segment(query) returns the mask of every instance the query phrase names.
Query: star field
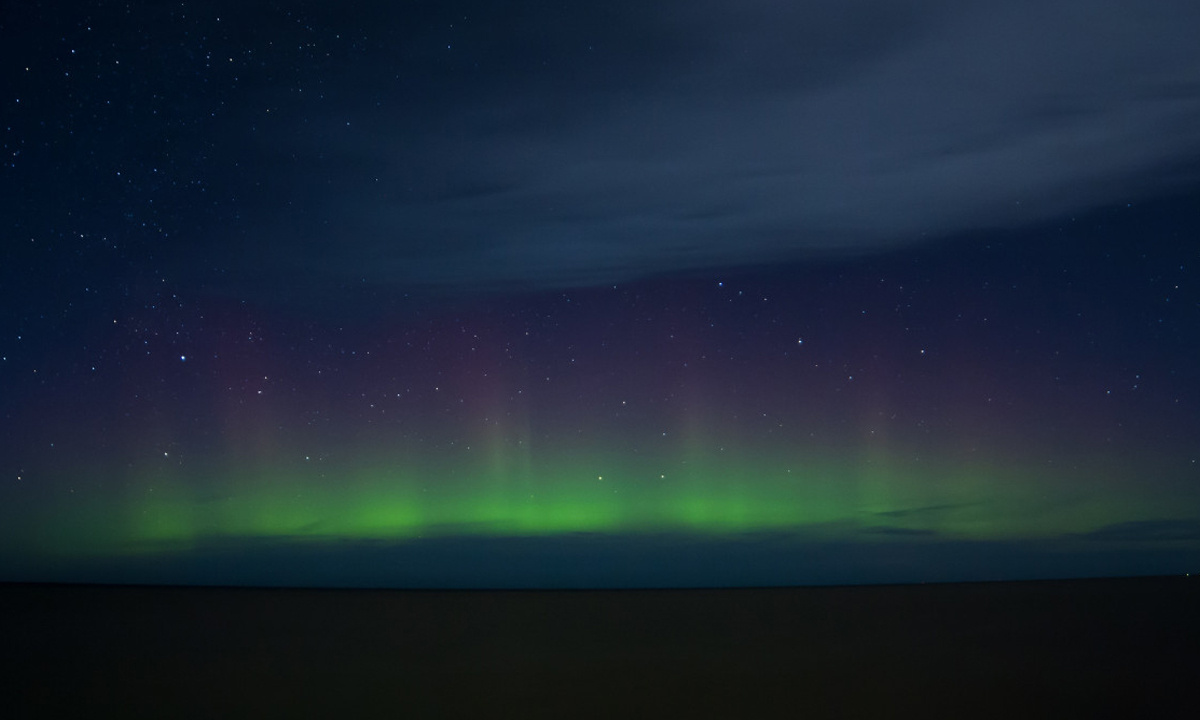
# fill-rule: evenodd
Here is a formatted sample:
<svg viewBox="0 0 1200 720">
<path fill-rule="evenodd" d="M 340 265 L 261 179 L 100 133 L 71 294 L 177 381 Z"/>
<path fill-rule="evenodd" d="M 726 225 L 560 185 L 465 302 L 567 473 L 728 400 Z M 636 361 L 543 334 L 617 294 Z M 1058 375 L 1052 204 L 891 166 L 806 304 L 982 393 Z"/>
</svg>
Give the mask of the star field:
<svg viewBox="0 0 1200 720">
<path fill-rule="evenodd" d="M 3 254 L 0 271 L 0 578 L 256 583 L 287 567 L 285 583 L 413 585 L 482 583 L 476 560 L 511 563 L 511 583 L 555 586 L 571 566 L 595 568 L 579 584 L 779 584 L 1182 572 L 1200 556 L 1200 293 L 1196 172 L 1199 56 L 1154 9 L 1137 35 L 1098 9 L 1066 48 L 1089 48 L 1102 30 L 1153 48 L 1139 76 L 1126 49 L 1113 50 L 1112 94 L 1131 99 L 1125 127 L 1095 78 L 1062 48 L 979 3 L 957 18 L 914 6 L 896 28 L 872 19 L 870 2 L 845 15 L 815 13 L 815 25 L 879 40 L 798 46 L 808 34 L 792 10 L 763 2 L 739 17 L 620 3 L 602 10 L 409 3 L 353 8 L 76 2 L 69 13 L 23 6 L 4 24 L 25 36 L 3 50 Z M 1048 66 L 1039 80 L 992 66 L 945 36 L 916 30 L 959 22 L 983 43 L 1021 37 Z M 967 77 L 995 84 L 983 100 L 909 71 L 953 51 Z M 754 574 L 672 575 L 670 557 L 753 556 Z M 311 558 L 330 551 L 362 574 L 304 569 Z M 907 101 L 879 87 L 901 77 Z M 1072 2 L 1046 10 L 1050 28 Z"/>
</svg>

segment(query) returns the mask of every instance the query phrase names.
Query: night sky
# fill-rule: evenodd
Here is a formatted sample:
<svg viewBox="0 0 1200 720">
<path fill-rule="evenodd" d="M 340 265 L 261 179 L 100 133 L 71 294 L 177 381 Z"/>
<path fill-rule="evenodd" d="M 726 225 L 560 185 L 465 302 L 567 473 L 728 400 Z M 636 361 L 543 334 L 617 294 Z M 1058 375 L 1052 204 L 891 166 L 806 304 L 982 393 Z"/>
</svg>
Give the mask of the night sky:
<svg viewBox="0 0 1200 720">
<path fill-rule="evenodd" d="M 1200 21 L 1194 0 L 612 2 L 104 2 L 12 3 L 0 17 L 0 580 L 416 587 L 566 587 L 785 585 L 1164 574 L 1200 571 Z"/>
</svg>

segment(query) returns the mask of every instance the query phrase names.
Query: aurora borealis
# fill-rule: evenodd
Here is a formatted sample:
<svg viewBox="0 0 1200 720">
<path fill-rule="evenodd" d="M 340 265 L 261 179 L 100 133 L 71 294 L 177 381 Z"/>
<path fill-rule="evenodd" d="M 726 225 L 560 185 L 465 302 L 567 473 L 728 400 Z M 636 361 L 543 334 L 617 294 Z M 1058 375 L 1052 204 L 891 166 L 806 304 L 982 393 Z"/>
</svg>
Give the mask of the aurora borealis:
<svg viewBox="0 0 1200 720">
<path fill-rule="evenodd" d="M 178 310 L 192 329 L 185 348 L 161 331 L 117 317 L 97 341 L 113 354 L 94 368 L 58 364 L 55 392 L 26 394 L 42 404 L 8 435 L 21 479 L 7 486 L 6 545 L 49 567 L 116 557 L 169 559 L 245 541 L 294 548 L 300 555 L 331 544 L 407 544 L 457 538 L 486 544 L 514 537 L 555 544 L 594 537 L 689 537 L 736 545 L 756 536 L 789 537 L 800 546 L 851 542 L 863 548 L 1042 543 L 1059 553 L 1135 547 L 1191 552 L 1198 497 L 1191 417 L 1177 381 L 1195 374 L 1171 348 L 1186 338 L 1159 330 L 1196 311 L 1171 293 L 1119 315 L 1092 310 L 1091 302 L 1112 280 L 1094 260 L 1072 259 L 1092 272 L 1073 279 L 1075 304 L 1057 303 L 1061 280 L 1039 281 L 1034 252 L 1012 240 L 994 239 L 947 260 L 937 250 L 772 273 L 736 273 L 726 280 L 690 278 L 462 301 L 418 300 L 344 325 L 243 305 Z M 1163 323 L 1144 325 L 1141 314 L 1161 310 Z M 1110 271 L 1124 274 L 1127 257 L 1112 257 Z M 1114 214 L 1115 224 L 1142 222 L 1136 214 Z"/>
<path fill-rule="evenodd" d="M 608 11 L 448 9 L 423 2 L 335 11 L 321 6 L 118 10 L 90 1 L 60 18 L 27 9 L 32 38 L 5 51 L 4 251 L 0 276 L 0 578 L 420 586 L 869 582 L 1185 572 L 1200 558 L 1200 307 L 1197 182 L 1200 56 L 1152 11 L 1145 21 L 1178 56 L 1168 72 L 1093 78 L 1038 34 L 1029 50 L 1049 64 L 1036 91 L 1012 68 L 965 65 L 994 81 L 995 114 L 913 74 L 910 101 L 880 93 L 877 82 L 959 46 L 853 15 L 813 21 L 889 36 L 890 54 L 863 40 L 800 52 L 785 31 L 740 48 L 711 8 L 680 19 L 619 2 Z M 759 31 L 793 12 L 766 2 L 742 20 Z M 758 564 L 746 580 L 718 566 L 723 547 Z M 912 22 L 948 22 L 940 10 L 914 4 Z M 807 104 L 846 114 L 838 124 L 812 119 Z M 343 568 L 334 578 L 309 560 L 326 552 Z M 1057 94 L 1062 108 L 1009 113 Z M 862 122 L 862 102 L 895 106 Z M 1045 142 L 1063 149 L 1058 161 L 1039 164 Z M 814 75 L 777 76 L 793 59 Z M 788 120 L 810 135 L 809 145 L 783 131 Z M 511 566 L 478 570 L 496 550 Z M 883 574 L 872 558 L 904 557 Z M 422 557 L 424 576 L 395 559 Z M 1122 27 L 1100 9 L 1096 27 Z M 1009 129 L 980 139 L 992 120 Z"/>
</svg>

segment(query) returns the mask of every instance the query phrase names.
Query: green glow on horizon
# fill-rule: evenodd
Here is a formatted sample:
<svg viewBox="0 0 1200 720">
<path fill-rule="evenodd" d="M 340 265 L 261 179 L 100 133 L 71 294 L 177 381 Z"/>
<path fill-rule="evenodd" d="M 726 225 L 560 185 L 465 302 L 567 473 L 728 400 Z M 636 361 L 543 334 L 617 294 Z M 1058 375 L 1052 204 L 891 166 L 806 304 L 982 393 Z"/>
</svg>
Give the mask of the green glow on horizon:
<svg viewBox="0 0 1200 720">
<path fill-rule="evenodd" d="M 901 460 L 881 456 L 801 462 L 786 457 L 759 457 L 751 463 L 742 455 L 693 452 L 686 459 L 650 460 L 598 454 L 535 462 L 529 457 L 501 458 L 494 452 L 478 461 L 440 464 L 384 457 L 367 464 L 340 469 L 299 464 L 215 473 L 213 477 L 147 476 L 126 480 L 124 493 L 100 492 L 90 499 L 61 500 L 43 514 L 37 525 L 54 531 L 32 532 L 27 544 L 48 555 L 89 556 L 174 552 L 220 538 L 269 538 L 316 542 L 341 539 L 398 541 L 437 536 L 549 536 L 572 533 L 612 534 L 674 532 L 714 535 L 791 531 L 812 539 L 887 542 L 894 537 L 975 540 L 1019 540 L 1088 532 L 1116 522 L 1174 517 L 1169 499 L 1146 493 L 1145 488 L 1110 477 L 1024 472 L 978 464 Z"/>
</svg>

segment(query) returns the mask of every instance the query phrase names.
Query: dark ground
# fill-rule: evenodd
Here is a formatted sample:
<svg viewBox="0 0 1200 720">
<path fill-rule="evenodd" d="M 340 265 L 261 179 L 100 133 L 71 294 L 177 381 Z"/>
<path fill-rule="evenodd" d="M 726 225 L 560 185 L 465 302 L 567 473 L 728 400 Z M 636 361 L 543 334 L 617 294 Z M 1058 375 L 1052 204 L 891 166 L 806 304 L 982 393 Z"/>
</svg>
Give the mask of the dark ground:
<svg viewBox="0 0 1200 720">
<path fill-rule="evenodd" d="M 656 717 L 1098 717 L 1190 717 L 1200 701 L 1200 577 L 785 589 L 582 591 L 392 591 L 242 589 L 0 584 L 0 637 L 3 643 L 5 717 Z"/>
</svg>

